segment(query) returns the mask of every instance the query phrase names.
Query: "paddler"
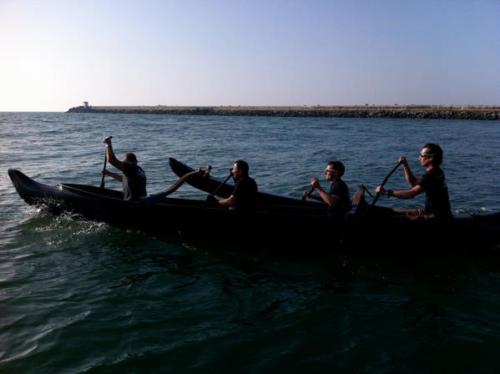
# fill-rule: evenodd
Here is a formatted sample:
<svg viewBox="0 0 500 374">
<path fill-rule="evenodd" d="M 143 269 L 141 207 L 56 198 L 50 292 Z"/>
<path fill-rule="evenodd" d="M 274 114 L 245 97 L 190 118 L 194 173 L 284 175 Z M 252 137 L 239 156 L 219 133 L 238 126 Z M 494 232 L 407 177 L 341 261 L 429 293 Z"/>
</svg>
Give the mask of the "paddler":
<svg viewBox="0 0 500 374">
<path fill-rule="evenodd" d="M 233 163 L 231 174 L 235 182 L 235 187 L 231 194 L 228 198 L 217 200 L 213 195 L 209 195 L 207 202 L 216 206 L 225 207 L 236 210 L 239 212 L 246 213 L 252 212 L 255 208 L 255 202 L 258 190 L 255 180 L 249 176 L 249 166 L 247 162 L 243 160 L 238 160 Z"/>
<path fill-rule="evenodd" d="M 402 165 L 406 181 L 410 184 L 411 188 L 406 190 L 387 190 L 377 185 L 376 192 L 390 197 L 394 197 L 400 199 L 411 199 L 424 192 L 426 196 L 424 209 L 417 209 L 401 211 L 411 218 L 427 218 L 450 219 L 452 216 L 447 185 L 445 179 L 445 175 L 441 167 L 443 159 L 443 150 L 438 144 L 428 143 L 422 147 L 418 158 L 420 165 L 427 170 L 420 178 L 416 178 L 413 174 L 405 157 L 400 157 L 399 161 Z"/>
<path fill-rule="evenodd" d="M 317 177 L 313 177 L 310 182 L 311 190 L 304 192 L 304 198 L 309 197 L 323 202 L 327 205 L 329 217 L 335 221 L 342 220 L 351 207 L 351 203 L 347 184 L 341 179 L 345 172 L 345 165 L 340 161 L 329 161 L 325 169 L 324 173 L 326 181 L 330 183 L 330 187 L 328 192 L 323 189 Z M 313 191 L 318 191 L 318 195 L 311 195 Z"/>
<path fill-rule="evenodd" d="M 123 190 L 124 200 L 137 200 L 147 195 L 146 188 L 146 175 L 143 169 L 138 165 L 137 156 L 133 153 L 126 153 L 125 158 L 123 161 L 117 159 L 113 151 L 111 137 L 108 137 L 103 141 L 106 145 L 105 153 L 107 161 L 116 168 L 122 171 L 122 173 L 117 173 L 111 172 L 106 169 L 102 171 L 102 175 L 110 176 L 115 179 L 122 182 Z"/>
</svg>

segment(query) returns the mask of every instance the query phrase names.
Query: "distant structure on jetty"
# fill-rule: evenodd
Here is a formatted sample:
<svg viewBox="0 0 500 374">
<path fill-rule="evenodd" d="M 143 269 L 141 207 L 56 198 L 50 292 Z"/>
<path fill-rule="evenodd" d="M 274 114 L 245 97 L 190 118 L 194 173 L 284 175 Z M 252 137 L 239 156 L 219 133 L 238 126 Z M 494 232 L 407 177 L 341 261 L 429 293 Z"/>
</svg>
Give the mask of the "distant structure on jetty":
<svg viewBox="0 0 500 374">
<path fill-rule="evenodd" d="M 159 114 L 182 115 L 211 115 L 234 116 L 263 116 L 286 117 L 339 117 L 362 118 L 403 118 L 426 119 L 460 119 L 483 120 L 500 120 L 500 106 L 470 105 L 453 105 L 449 106 L 439 105 L 400 105 L 384 106 L 376 105 L 342 106 L 91 106 L 85 101 L 84 105 L 68 109 L 69 113 L 110 113 L 133 114 Z"/>
</svg>

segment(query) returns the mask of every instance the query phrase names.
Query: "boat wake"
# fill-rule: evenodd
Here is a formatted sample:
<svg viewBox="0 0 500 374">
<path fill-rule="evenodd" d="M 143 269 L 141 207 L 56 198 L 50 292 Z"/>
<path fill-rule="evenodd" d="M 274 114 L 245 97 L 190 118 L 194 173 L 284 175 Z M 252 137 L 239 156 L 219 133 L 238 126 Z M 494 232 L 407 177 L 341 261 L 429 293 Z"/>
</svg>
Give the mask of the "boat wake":
<svg viewBox="0 0 500 374">
<path fill-rule="evenodd" d="M 59 243 L 72 238 L 93 235 L 105 230 L 110 227 L 106 223 L 87 220 L 81 215 L 69 212 L 64 212 L 54 217 L 49 209 L 43 206 L 31 206 L 26 208 L 25 216 L 20 222 L 23 234 L 34 233 L 48 233 L 57 234 L 56 236 L 61 238 L 55 241 Z"/>
</svg>

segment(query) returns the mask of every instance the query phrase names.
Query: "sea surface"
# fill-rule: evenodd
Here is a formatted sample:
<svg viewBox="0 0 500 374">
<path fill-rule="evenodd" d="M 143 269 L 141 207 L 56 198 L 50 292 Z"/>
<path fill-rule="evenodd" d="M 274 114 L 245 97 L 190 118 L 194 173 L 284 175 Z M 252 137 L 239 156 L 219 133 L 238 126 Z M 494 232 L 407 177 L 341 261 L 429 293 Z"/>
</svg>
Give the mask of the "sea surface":
<svg viewBox="0 0 500 374">
<path fill-rule="evenodd" d="M 500 121 L 238 117 L 47 113 L 0 113 L 0 373 L 137 373 L 154 372 L 177 373 L 314 373 L 337 372 L 378 373 L 421 373 L 434 372 L 497 373 L 500 369 L 500 255 L 494 251 L 484 258 L 462 253 L 421 257 L 378 256 L 376 247 L 370 256 L 328 253 L 321 257 L 238 251 L 236 246 L 183 242 L 179 239 L 163 240 L 137 231 L 127 231 L 70 215 L 56 216 L 27 205 L 18 196 L 7 175 L 8 168 L 17 168 L 42 183 L 55 185 L 61 182 L 99 185 L 103 158 L 103 137 L 112 135 L 117 156 L 134 151 L 148 176 L 148 192 L 158 192 L 176 179 L 168 166 L 168 157 L 174 157 L 194 167 L 212 165 L 212 175 L 224 178 L 235 159 L 246 159 L 261 191 L 300 197 L 313 175 L 322 179 L 327 160 L 340 159 L 348 167 L 344 178 L 353 192 L 360 182 L 373 189 L 395 165 L 399 156 L 406 155 L 415 174 L 423 172 L 416 159 L 425 142 L 439 142 L 445 150 L 445 168 L 454 214 L 485 213 L 500 210 Z M 410 201 L 381 198 L 381 205 L 408 207 L 423 206 L 423 196 Z M 175 195 L 203 199 L 203 194 L 185 185 Z M 388 181 L 387 188 L 406 187 L 401 170 Z M 107 187 L 121 189 L 118 183 L 107 179 Z"/>
</svg>

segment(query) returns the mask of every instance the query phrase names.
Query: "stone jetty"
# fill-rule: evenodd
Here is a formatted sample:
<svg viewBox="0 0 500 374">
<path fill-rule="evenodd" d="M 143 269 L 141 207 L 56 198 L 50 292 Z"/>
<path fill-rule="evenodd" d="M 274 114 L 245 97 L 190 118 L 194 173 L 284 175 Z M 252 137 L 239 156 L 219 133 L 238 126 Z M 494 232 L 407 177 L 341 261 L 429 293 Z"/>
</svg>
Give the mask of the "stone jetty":
<svg viewBox="0 0 500 374">
<path fill-rule="evenodd" d="M 394 105 L 390 106 L 372 105 L 346 106 L 91 106 L 87 105 L 70 108 L 67 112 L 74 113 L 109 113 L 132 114 L 159 114 L 182 115 L 208 115 L 231 116 L 263 116 L 286 117 L 333 117 L 356 118 L 402 118 L 425 119 L 458 119 L 481 120 L 500 120 L 500 106 L 472 105 Z"/>
</svg>

